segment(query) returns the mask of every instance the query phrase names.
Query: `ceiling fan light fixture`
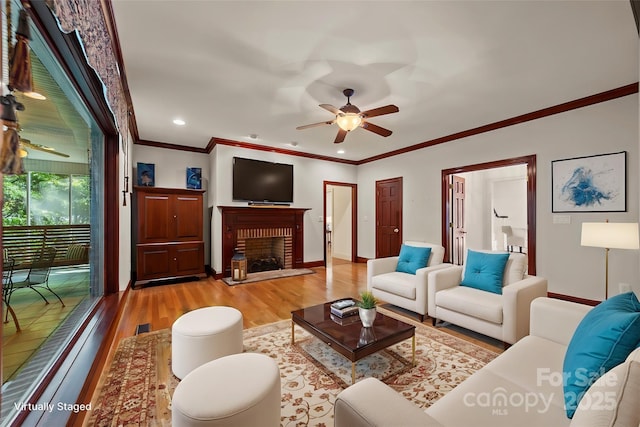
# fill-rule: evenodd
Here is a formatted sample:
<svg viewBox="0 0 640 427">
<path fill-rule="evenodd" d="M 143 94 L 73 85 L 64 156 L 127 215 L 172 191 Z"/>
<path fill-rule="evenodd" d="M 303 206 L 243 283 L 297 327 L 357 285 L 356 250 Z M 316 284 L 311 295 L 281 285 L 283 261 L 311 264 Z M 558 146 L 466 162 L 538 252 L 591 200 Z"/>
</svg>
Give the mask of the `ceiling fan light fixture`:
<svg viewBox="0 0 640 427">
<path fill-rule="evenodd" d="M 362 122 L 362 118 L 360 114 L 354 113 L 346 113 L 337 115 L 336 122 L 341 129 L 348 132 L 353 130 L 360 126 Z"/>
<path fill-rule="evenodd" d="M 26 158 L 28 155 L 28 151 L 21 147 L 20 149 L 19 147 L 18 153 L 20 158 Z"/>
</svg>

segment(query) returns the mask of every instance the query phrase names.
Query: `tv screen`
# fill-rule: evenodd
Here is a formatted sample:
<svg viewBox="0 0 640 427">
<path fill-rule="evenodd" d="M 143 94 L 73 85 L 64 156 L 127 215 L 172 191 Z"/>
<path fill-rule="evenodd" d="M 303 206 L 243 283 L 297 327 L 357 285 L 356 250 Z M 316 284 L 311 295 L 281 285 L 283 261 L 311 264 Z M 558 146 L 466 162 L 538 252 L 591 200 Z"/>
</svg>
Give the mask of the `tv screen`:
<svg viewBox="0 0 640 427">
<path fill-rule="evenodd" d="M 257 160 L 234 157 L 233 162 L 233 192 L 232 196 L 234 201 L 245 201 L 265 203 L 293 203 L 293 165 L 276 163 Z"/>
</svg>

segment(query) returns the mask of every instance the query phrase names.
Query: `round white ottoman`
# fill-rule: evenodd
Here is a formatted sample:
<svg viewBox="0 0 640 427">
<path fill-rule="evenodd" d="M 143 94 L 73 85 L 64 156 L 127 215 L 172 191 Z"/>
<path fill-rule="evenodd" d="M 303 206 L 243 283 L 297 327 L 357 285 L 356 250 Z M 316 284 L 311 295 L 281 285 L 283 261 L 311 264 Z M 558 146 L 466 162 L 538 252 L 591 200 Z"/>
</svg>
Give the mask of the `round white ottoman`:
<svg viewBox="0 0 640 427">
<path fill-rule="evenodd" d="M 221 357 L 243 352 L 243 320 L 241 312 L 234 308 L 223 306 L 213 306 L 194 310 L 183 315 L 174 322 L 172 328 L 172 370 L 175 376 L 181 379 L 194 369 L 206 363 Z"/>
<path fill-rule="evenodd" d="M 175 389 L 172 399 L 172 427 L 196 426 L 279 427 L 281 412 L 281 394 L 279 369 L 276 361 L 266 355 L 255 353 L 243 353 L 223 357 L 205 364 L 195 369 L 182 380 Z"/>
</svg>

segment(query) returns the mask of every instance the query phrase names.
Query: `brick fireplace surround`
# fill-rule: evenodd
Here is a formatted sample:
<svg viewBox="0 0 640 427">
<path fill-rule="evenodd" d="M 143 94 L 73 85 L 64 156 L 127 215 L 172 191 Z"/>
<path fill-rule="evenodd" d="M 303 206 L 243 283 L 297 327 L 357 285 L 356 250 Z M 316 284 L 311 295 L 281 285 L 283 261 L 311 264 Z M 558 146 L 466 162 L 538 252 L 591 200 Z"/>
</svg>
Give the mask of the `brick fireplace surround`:
<svg viewBox="0 0 640 427">
<path fill-rule="evenodd" d="M 284 242 L 284 258 L 283 263 L 285 268 L 302 268 L 304 264 L 304 255 L 303 251 L 304 243 L 304 230 L 303 219 L 306 208 L 272 207 L 238 207 L 218 206 L 222 213 L 222 259 L 223 271 L 219 278 L 231 276 L 231 258 L 236 247 L 244 251 L 247 239 L 277 237 L 282 237 Z"/>
</svg>

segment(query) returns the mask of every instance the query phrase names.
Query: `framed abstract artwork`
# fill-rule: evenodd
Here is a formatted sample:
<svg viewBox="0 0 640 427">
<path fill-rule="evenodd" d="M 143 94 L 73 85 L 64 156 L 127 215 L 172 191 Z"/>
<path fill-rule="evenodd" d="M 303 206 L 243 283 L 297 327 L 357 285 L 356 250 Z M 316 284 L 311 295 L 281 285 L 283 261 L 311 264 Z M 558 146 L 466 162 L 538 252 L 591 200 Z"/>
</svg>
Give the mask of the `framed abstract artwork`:
<svg viewBox="0 0 640 427">
<path fill-rule="evenodd" d="M 201 189 L 202 187 L 201 168 L 193 167 L 186 167 L 186 189 Z"/>
<path fill-rule="evenodd" d="M 552 161 L 552 212 L 626 212 L 626 151 L 622 152 L 605 154 Z"/>
<path fill-rule="evenodd" d="M 155 186 L 155 164 L 142 163 L 138 162 L 137 165 L 137 186 L 147 186 L 151 187 Z"/>
</svg>

